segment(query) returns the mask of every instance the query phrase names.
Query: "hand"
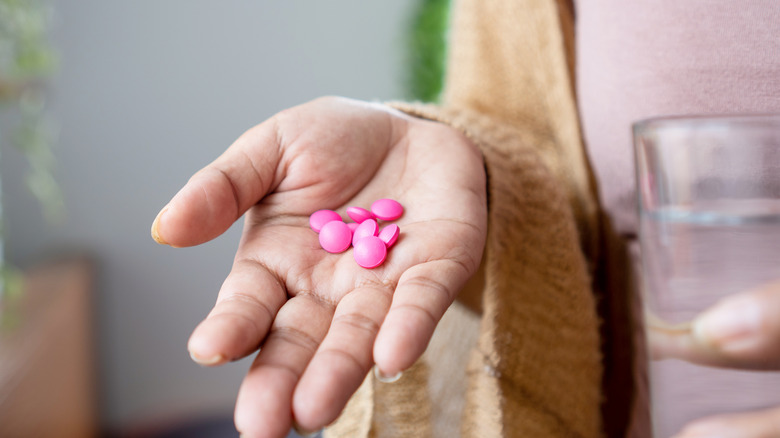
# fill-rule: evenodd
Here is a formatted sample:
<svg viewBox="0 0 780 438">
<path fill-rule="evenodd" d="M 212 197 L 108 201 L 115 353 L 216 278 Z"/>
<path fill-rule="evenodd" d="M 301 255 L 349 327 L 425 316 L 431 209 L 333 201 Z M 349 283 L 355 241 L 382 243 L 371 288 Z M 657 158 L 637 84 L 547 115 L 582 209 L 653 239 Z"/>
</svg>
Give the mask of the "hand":
<svg viewBox="0 0 780 438">
<path fill-rule="evenodd" d="M 423 353 L 436 325 L 465 282 L 478 268 L 486 237 L 486 181 L 481 153 L 469 140 L 447 125 L 411 117 L 384 106 L 326 97 L 282 112 L 246 132 L 218 159 L 194 175 L 156 218 L 151 232 L 157 241 L 176 247 L 196 245 L 217 237 L 246 212 L 243 234 L 231 270 L 219 292 L 215 307 L 191 335 L 188 347 L 194 360 L 204 365 L 216 365 L 244 357 L 261 348 L 239 390 L 235 413 L 236 426 L 243 435 L 255 437 L 284 437 L 294 423 L 301 430 L 317 430 L 334 421 L 375 363 L 381 374 L 394 375 L 411 366 Z M 350 251 L 332 255 L 319 248 L 317 234 L 308 227 L 308 215 L 319 209 L 343 210 L 350 205 L 366 207 L 379 198 L 394 198 L 403 204 L 406 212 L 398 222 L 402 234 L 381 267 L 369 270 L 357 266 Z"/>
<path fill-rule="evenodd" d="M 652 355 L 655 359 L 664 358 L 677 358 L 708 366 L 758 370 L 780 370 L 780 294 L 780 283 L 773 283 L 755 290 L 729 296 L 701 314 L 689 325 L 673 329 L 648 331 Z M 780 436 L 780 407 L 757 412 L 722 415 L 698 420 L 684 428 L 676 438 L 714 436 L 723 437 L 758 438 Z"/>
</svg>

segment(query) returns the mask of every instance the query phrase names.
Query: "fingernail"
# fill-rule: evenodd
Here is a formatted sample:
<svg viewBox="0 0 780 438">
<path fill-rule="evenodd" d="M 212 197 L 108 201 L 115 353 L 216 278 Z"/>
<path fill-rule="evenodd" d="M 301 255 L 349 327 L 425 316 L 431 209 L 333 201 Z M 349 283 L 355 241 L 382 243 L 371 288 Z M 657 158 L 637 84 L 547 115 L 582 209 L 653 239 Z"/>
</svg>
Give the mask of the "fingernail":
<svg viewBox="0 0 780 438">
<path fill-rule="evenodd" d="M 167 205 L 159 212 L 152 225 L 151 230 L 151 235 L 154 240 L 159 244 L 166 245 L 168 244 L 161 236 L 159 232 L 159 225 L 162 217 L 169 207 Z"/>
<path fill-rule="evenodd" d="M 374 370 L 374 374 L 377 379 L 378 380 L 383 383 L 391 383 L 395 382 L 400 379 L 403 373 L 399 371 L 396 375 L 387 375 L 382 372 L 376 365 L 373 369 Z"/>
<path fill-rule="evenodd" d="M 200 357 L 191 352 L 190 351 L 190 356 L 193 361 L 200 365 L 207 366 L 215 365 L 225 361 L 225 357 L 220 354 L 210 357 L 206 358 Z"/>
<path fill-rule="evenodd" d="M 749 296 L 738 296 L 725 299 L 714 307 L 706 311 L 693 322 L 692 327 L 694 335 L 712 345 L 722 348 L 730 348 L 739 347 L 743 342 L 751 340 L 760 330 L 762 313 L 760 303 L 755 299 Z"/>
<path fill-rule="evenodd" d="M 294 421 L 293 424 L 293 428 L 296 433 L 300 436 L 304 438 L 312 438 L 316 436 L 321 432 L 321 429 L 316 431 L 308 431 L 301 427 L 298 423 Z"/>
</svg>

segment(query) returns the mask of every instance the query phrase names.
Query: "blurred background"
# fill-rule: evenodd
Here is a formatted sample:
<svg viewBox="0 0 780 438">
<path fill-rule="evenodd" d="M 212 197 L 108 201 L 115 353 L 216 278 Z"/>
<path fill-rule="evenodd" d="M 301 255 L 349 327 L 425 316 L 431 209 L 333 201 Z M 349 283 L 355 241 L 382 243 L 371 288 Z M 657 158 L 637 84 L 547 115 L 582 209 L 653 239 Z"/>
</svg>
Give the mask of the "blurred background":
<svg viewBox="0 0 780 438">
<path fill-rule="evenodd" d="M 25 429 L 8 429 L 11 419 L 23 427 L 22 417 L 33 413 L 38 428 L 54 421 L 58 408 L 66 418 L 82 417 L 93 423 L 92 433 L 114 436 L 208 436 L 206 423 L 232 425 L 232 411 L 237 389 L 250 363 L 246 360 L 215 369 L 203 369 L 190 360 L 185 346 L 190 332 L 210 309 L 232 261 L 241 228 L 236 226 L 215 241 L 195 248 L 175 249 L 154 244 L 148 230 L 156 214 L 196 170 L 213 160 L 244 131 L 278 111 L 325 94 L 375 100 L 415 97 L 431 101 L 437 93 L 438 67 L 424 67 L 422 93 L 410 81 L 410 39 L 420 46 L 419 29 L 438 25 L 441 15 L 420 16 L 422 6 L 447 2 L 333 0 L 326 2 L 211 2 L 190 0 L 113 2 L 78 0 L 63 2 L 1 0 L 0 15 L 9 21 L 21 4 L 36 4 L 45 10 L 40 26 L 29 17 L 3 30 L 0 38 L 37 38 L 7 33 L 37 31 L 45 37 L 31 43 L 44 47 L 20 71 L 8 70 L 0 78 L 0 167 L 5 265 L 18 270 L 6 272 L 6 289 L 0 297 L 0 424 L 5 420 L 5 436 L 22 435 Z M 186 425 L 201 424 L 193 435 L 171 435 Z M 0 60 L 8 65 L 9 45 L 0 39 Z M 75 436 L 89 434 L 89 428 L 72 425 Z M 95 402 L 98 410 L 78 409 Z M 47 436 L 43 428 L 29 436 Z M 20 287 L 19 274 L 28 280 Z"/>
</svg>

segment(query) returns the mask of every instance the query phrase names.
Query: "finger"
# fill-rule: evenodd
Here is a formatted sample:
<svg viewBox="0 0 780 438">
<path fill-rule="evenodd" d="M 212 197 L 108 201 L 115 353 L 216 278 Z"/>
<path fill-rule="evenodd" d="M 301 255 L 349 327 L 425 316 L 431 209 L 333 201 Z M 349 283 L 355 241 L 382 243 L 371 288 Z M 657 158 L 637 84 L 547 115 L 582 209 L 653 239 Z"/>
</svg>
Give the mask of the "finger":
<svg viewBox="0 0 780 438">
<path fill-rule="evenodd" d="M 218 365 L 228 361 L 241 358 L 255 351 L 266 335 L 277 313 L 287 299 L 286 291 L 281 281 L 264 265 L 251 259 L 236 259 L 232 269 L 222 286 L 216 304 L 205 320 L 200 323 L 193 332 L 188 343 L 188 349 L 193 360 L 202 365 Z"/>
<path fill-rule="evenodd" d="M 780 283 L 773 283 L 752 291 L 745 292 L 725 298 L 698 316 L 690 325 L 674 329 L 650 326 L 649 335 L 651 350 L 656 358 L 672 357 L 710 366 L 764 370 L 780 369 L 780 349 L 775 348 L 780 342 L 780 300 Z"/>
<path fill-rule="evenodd" d="M 159 243 L 179 247 L 196 245 L 211 240 L 224 232 L 248 209 L 259 201 L 276 183 L 276 170 L 280 160 L 279 145 L 277 141 L 276 126 L 272 119 L 251 129 L 244 134 L 219 157 L 213 162 L 195 174 L 161 211 L 152 224 L 152 236 Z"/>
<path fill-rule="evenodd" d="M 780 436 L 780 407 L 767 410 L 747 413 L 732 414 L 712 417 L 696 421 L 685 427 L 675 438 L 697 438 L 715 436 L 722 438 L 767 438 Z"/>
<path fill-rule="evenodd" d="M 333 314 L 333 305 L 310 294 L 300 294 L 287 302 L 280 310 L 269 334 L 240 388 L 236 405 L 235 420 L 237 429 L 244 435 L 257 438 L 285 436 L 292 426 L 292 397 L 295 386 L 325 335 Z"/>
<path fill-rule="evenodd" d="M 457 293 L 476 268 L 450 259 L 427 262 L 410 268 L 401 277 L 393 297 L 391 307 L 379 331 L 374 347 L 374 358 L 380 375 L 393 376 L 410 367 L 424 352 L 437 324 L 446 310 L 453 302 Z"/>
<path fill-rule="evenodd" d="M 293 409 L 297 423 L 305 430 L 318 430 L 336 419 L 352 395 L 358 388 L 373 365 L 372 348 L 380 325 L 390 305 L 392 297 L 392 288 L 386 285 L 377 284 L 361 287 L 347 294 L 339 303 L 327 335 L 301 379 L 293 397 Z"/>
</svg>

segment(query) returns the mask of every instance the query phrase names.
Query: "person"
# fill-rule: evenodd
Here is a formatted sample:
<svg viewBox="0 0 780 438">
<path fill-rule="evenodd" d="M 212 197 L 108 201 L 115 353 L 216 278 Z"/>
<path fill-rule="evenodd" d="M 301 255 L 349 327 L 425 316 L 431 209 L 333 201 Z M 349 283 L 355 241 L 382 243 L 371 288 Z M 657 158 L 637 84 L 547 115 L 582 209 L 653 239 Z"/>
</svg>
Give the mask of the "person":
<svg viewBox="0 0 780 438">
<path fill-rule="evenodd" d="M 259 351 L 239 391 L 234 419 L 241 434 L 254 437 L 283 437 L 292 425 L 303 431 L 315 431 L 339 419 L 326 433 L 339 436 L 444 436 L 454 430 L 463 436 L 648 436 L 649 426 L 643 392 L 641 326 L 633 293 L 632 242 L 636 233 L 629 130 L 631 121 L 658 114 L 780 111 L 780 46 L 780 7 L 770 0 L 752 0 L 736 8 L 723 0 L 669 1 L 567 0 L 460 0 L 454 8 L 446 90 L 440 106 L 364 103 L 341 98 L 322 98 L 282 112 L 246 132 L 216 160 L 194 175 L 154 220 L 151 231 L 156 241 L 178 247 L 196 245 L 218 236 L 243 215 L 245 226 L 234 264 L 209 315 L 195 330 L 187 345 L 195 362 L 212 367 Z M 671 354 L 712 365 L 780 369 L 780 355 L 773 346 L 780 340 L 780 286 L 742 293 L 704 313 L 679 338 L 654 340 Z M 348 253 L 336 256 L 320 250 L 306 219 L 314 210 L 365 206 L 380 198 L 395 198 L 405 206 L 401 237 L 383 266 L 370 271 L 356 266 Z M 780 423 L 780 409 L 703 419 L 684 429 L 680 436 L 772 437 Z"/>
</svg>

